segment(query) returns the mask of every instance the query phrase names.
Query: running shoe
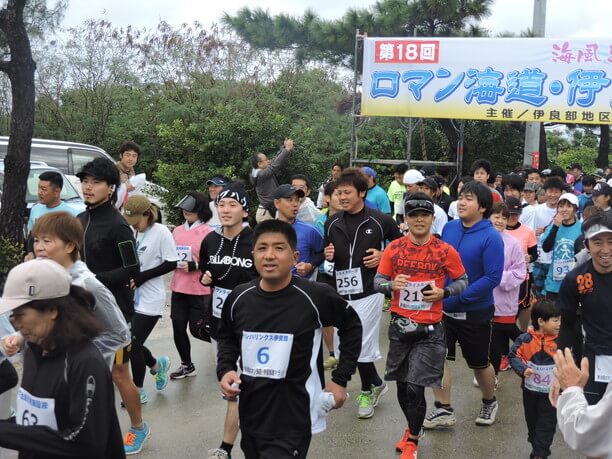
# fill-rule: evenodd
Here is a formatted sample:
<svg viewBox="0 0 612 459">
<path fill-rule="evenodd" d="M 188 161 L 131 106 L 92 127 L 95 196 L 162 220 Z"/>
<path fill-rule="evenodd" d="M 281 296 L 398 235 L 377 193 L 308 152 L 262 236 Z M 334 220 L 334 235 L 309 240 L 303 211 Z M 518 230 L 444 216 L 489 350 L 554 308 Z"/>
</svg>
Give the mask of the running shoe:
<svg viewBox="0 0 612 459">
<path fill-rule="evenodd" d="M 216 449 L 212 449 L 208 450 L 208 458 L 206 459 L 231 459 L 231 456 L 224 450 L 220 448 L 214 448 Z"/>
<path fill-rule="evenodd" d="M 151 431 L 149 425 L 145 422 L 142 429 L 130 428 L 126 434 L 124 440 L 124 449 L 126 455 L 132 455 L 140 453 L 146 440 L 151 436 Z"/>
<path fill-rule="evenodd" d="M 371 392 L 372 396 L 373 407 L 377 406 L 379 402 L 381 397 L 388 392 L 388 388 L 387 384 L 384 382 L 379 386 L 373 386 L 372 384 L 372 388 Z"/>
<path fill-rule="evenodd" d="M 197 372 L 193 363 L 188 364 L 183 364 L 175 371 L 170 374 L 170 379 L 175 380 L 179 379 L 183 379 L 187 377 L 192 377 L 197 375 Z"/>
<path fill-rule="evenodd" d="M 168 376 L 168 372 L 170 365 L 170 360 L 168 356 L 163 356 L 157 359 L 158 369 L 154 376 L 157 390 L 161 391 L 166 388 L 169 379 Z"/>
<path fill-rule="evenodd" d="M 328 370 L 336 368 L 337 364 L 338 363 L 336 358 L 334 356 L 330 356 L 324 361 L 323 366 L 325 370 Z"/>
<path fill-rule="evenodd" d="M 433 429 L 441 427 L 450 427 L 456 425 L 456 418 L 454 412 L 450 410 L 440 406 L 435 406 L 433 410 L 427 415 L 423 423 L 423 428 L 428 429 Z"/>
<path fill-rule="evenodd" d="M 403 449 L 402 448 L 402 453 L 400 457 L 400 459 L 417 459 L 417 453 L 418 445 L 415 443 L 411 441 L 407 441 Z"/>
<path fill-rule="evenodd" d="M 374 413 L 374 407 L 372 397 L 372 393 L 370 392 L 361 391 L 357 398 L 358 410 L 358 419 L 367 419 L 372 417 Z"/>
<path fill-rule="evenodd" d="M 508 356 L 502 356 L 500 364 L 499 371 L 507 371 L 510 367 L 509 360 Z"/>
<path fill-rule="evenodd" d="M 475 421 L 477 425 L 491 425 L 495 422 L 497 410 L 498 410 L 498 405 L 497 401 L 493 402 L 494 403 L 487 404 L 483 402 L 481 406 L 480 412 L 478 416 Z"/>
<path fill-rule="evenodd" d="M 143 387 L 138 389 L 139 393 L 140 401 L 141 405 L 146 404 L 148 401 L 148 397 L 146 392 Z M 122 400 L 120 403 L 121 408 L 126 408 L 124 401 Z"/>
<path fill-rule="evenodd" d="M 395 448 L 396 452 L 400 452 L 401 453 L 407 442 L 410 435 L 410 431 L 409 428 L 406 428 L 404 433 L 401 439 L 396 443 Z"/>
</svg>

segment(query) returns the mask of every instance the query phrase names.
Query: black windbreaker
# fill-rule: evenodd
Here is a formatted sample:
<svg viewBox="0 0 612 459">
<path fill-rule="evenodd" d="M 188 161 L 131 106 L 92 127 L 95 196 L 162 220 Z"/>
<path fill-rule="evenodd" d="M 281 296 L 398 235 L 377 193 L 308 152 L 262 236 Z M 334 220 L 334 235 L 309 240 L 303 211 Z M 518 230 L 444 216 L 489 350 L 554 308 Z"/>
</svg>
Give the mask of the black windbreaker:
<svg viewBox="0 0 612 459">
<path fill-rule="evenodd" d="M 25 350 L 22 386 L 32 396 L 48 399 L 54 399 L 57 430 L 41 425 L 32 425 L 37 420 L 24 414 L 24 424 L 29 421 L 30 425 L 19 425 L 9 421 L 0 422 L 0 447 L 18 450 L 20 459 L 48 459 L 71 458 L 94 459 L 120 459 L 125 457 L 123 442 L 114 402 L 114 390 L 110 372 L 106 362 L 93 343 L 89 342 L 60 352 L 51 352 L 43 356 L 42 349 L 36 345 L 28 345 Z"/>
<path fill-rule="evenodd" d="M 351 233 L 345 220 L 345 211 L 339 212 L 328 218 L 324 227 L 325 247 L 331 243 L 334 245 L 334 271 L 360 267 L 363 284 L 363 293 L 345 296 L 350 300 L 357 300 L 371 295 L 375 293 L 373 282 L 378 268 L 366 268 L 363 264 L 363 258 L 371 254 L 365 252 L 372 248 L 382 251 L 386 243 L 402 236 L 398 226 L 390 216 L 365 206 L 358 214 L 360 218 L 360 223 L 356 232 Z"/>
<path fill-rule="evenodd" d="M 133 231 L 122 216 L 115 208 L 110 201 L 93 208 L 89 208 L 84 212 L 78 215 L 84 230 L 84 242 L 80 253 L 82 259 L 101 282 L 111 291 L 124 315 L 129 320 L 134 313 L 133 292 L 129 287 L 130 279 L 136 278 L 139 271 L 139 264 L 132 266 L 125 266 L 137 259 Z M 135 251 L 132 255 L 133 260 L 124 260 L 119 249 L 121 242 L 126 248 L 133 247 Z"/>
</svg>

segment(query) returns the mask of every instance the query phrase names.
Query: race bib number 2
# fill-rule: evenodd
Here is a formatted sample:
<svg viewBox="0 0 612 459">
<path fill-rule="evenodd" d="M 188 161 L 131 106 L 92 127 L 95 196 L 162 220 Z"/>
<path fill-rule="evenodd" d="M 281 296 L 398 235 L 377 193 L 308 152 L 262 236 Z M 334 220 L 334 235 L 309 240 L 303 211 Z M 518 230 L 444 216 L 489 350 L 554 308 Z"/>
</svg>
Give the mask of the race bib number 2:
<svg viewBox="0 0 612 459">
<path fill-rule="evenodd" d="M 254 377 L 262 377 L 274 379 L 282 379 L 286 377 L 287 370 L 289 363 L 293 341 L 293 334 L 257 332 L 252 332 L 244 331 L 242 336 L 241 357 L 243 366 L 242 371 L 243 374 Z"/>
<path fill-rule="evenodd" d="M 226 289 L 219 287 L 214 287 L 213 293 L 212 304 L 212 315 L 217 318 L 221 318 L 222 311 L 224 303 L 226 299 L 231 292 L 231 289 Z"/>
<path fill-rule="evenodd" d="M 177 253 L 179 260 L 179 262 L 191 262 L 192 260 L 192 251 L 191 246 L 176 246 Z"/>
<path fill-rule="evenodd" d="M 359 294 L 363 292 L 363 283 L 360 268 L 351 268 L 353 269 L 339 270 L 335 270 L 337 292 L 341 295 Z"/>
<path fill-rule="evenodd" d="M 25 426 L 46 426 L 57 431 L 58 428 L 54 410 L 55 406 L 55 400 L 51 398 L 43 398 L 34 396 L 24 389 L 19 387 L 17 398 L 17 402 L 16 423 Z"/>
</svg>

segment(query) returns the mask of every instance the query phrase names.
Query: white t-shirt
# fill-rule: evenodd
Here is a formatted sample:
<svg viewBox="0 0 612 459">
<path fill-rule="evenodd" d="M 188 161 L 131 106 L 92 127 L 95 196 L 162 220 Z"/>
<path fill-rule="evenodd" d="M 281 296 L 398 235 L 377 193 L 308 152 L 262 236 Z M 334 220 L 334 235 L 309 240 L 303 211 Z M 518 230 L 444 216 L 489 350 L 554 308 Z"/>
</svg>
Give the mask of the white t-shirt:
<svg viewBox="0 0 612 459">
<path fill-rule="evenodd" d="M 448 221 L 447 215 L 441 207 L 434 203 L 435 218 L 432 226 L 431 233 L 441 235 L 443 229 L 445 225 Z"/>
<path fill-rule="evenodd" d="M 456 200 L 452 202 L 451 202 L 449 206 L 449 210 L 448 215 L 451 219 L 457 219 L 458 217 L 457 206 L 457 202 Z"/>
<path fill-rule="evenodd" d="M 220 229 L 222 225 L 219 218 L 217 206 L 215 204 L 214 200 L 209 203 L 209 206 L 212 213 L 212 215 L 211 219 L 207 222 L 206 222 L 209 226 L 213 228 L 213 231 L 216 231 Z"/>
<path fill-rule="evenodd" d="M 523 224 L 530 227 L 535 231 L 539 228 L 544 228 L 550 224 L 557 212 L 557 207 L 549 207 L 545 202 L 536 206 L 528 206 L 524 208 L 519 221 Z M 535 262 L 546 264 L 550 264 L 552 260 L 552 251 L 547 253 L 542 250 L 543 239 L 542 238 L 543 233 L 538 236 L 538 258 Z"/>
<path fill-rule="evenodd" d="M 141 272 L 157 267 L 165 261 L 178 261 L 178 257 L 173 237 L 170 231 L 163 225 L 155 223 L 144 232 L 136 234 L 136 244 L 140 265 Z M 147 315 L 156 316 L 161 315 L 166 301 L 166 295 L 163 276 L 158 276 L 147 281 L 136 290 L 135 299 L 135 311 Z"/>
</svg>

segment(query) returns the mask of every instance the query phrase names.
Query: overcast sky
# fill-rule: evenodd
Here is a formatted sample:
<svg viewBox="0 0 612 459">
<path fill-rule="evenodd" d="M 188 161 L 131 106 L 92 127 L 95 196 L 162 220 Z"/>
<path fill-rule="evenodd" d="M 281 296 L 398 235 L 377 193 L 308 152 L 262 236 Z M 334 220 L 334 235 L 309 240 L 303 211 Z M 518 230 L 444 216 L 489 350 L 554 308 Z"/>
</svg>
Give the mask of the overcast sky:
<svg viewBox="0 0 612 459">
<path fill-rule="evenodd" d="M 374 4 L 372 0 L 247 0 L 202 1 L 198 0 L 70 0 L 63 26 L 74 26 L 80 24 L 87 19 L 105 19 L 118 26 L 153 27 L 162 19 L 176 27 L 184 22 L 190 23 L 197 20 L 207 27 L 213 22 L 218 22 L 224 12 L 232 14 L 244 6 L 266 8 L 273 14 L 283 12 L 299 16 L 308 8 L 314 10 L 319 16 L 330 19 L 341 17 L 347 8 L 366 8 Z M 612 0 L 549 0 L 547 4 L 546 29 L 546 36 L 554 38 L 567 37 L 567 38 L 612 37 L 610 22 L 612 15 Z M 496 0 L 492 9 L 492 15 L 482 23 L 493 34 L 506 31 L 518 32 L 532 26 L 533 0 Z"/>
</svg>

